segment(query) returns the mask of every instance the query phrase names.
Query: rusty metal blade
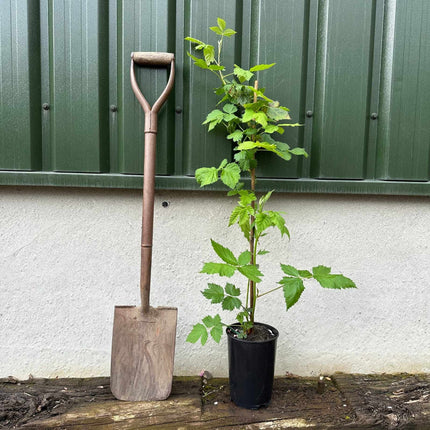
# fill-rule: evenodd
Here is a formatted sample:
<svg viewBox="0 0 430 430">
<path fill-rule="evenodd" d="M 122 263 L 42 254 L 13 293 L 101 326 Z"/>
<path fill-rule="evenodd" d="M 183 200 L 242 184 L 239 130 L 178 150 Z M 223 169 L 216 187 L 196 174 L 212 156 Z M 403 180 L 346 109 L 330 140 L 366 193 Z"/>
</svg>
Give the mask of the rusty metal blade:
<svg viewBox="0 0 430 430">
<path fill-rule="evenodd" d="M 148 313 L 143 313 L 142 308 L 134 306 L 115 306 L 112 346 L 111 371 L 111 391 L 117 399 L 131 401 L 165 400 L 171 392 L 173 374 L 177 316 L 177 308 L 170 308 L 164 307 L 154 308 L 150 307 Z"/>
</svg>

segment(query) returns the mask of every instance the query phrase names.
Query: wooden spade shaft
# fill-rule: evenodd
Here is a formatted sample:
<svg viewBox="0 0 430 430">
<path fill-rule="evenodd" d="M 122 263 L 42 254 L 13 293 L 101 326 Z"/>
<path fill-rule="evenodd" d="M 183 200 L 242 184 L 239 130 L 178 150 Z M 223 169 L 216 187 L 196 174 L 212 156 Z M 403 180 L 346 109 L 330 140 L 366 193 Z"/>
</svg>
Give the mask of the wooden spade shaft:
<svg viewBox="0 0 430 430">
<path fill-rule="evenodd" d="M 150 305 L 150 289 L 152 257 L 153 225 L 155 182 L 156 148 L 156 137 L 158 129 L 157 116 L 160 109 L 166 100 L 173 86 L 175 70 L 174 65 L 174 55 L 169 53 L 132 53 L 131 58 L 130 76 L 132 88 L 145 113 L 145 135 L 143 200 L 142 223 L 141 254 L 141 266 L 140 287 L 141 301 L 143 313 L 148 313 Z M 139 89 L 135 76 L 134 69 L 134 62 L 142 65 L 155 66 L 165 66 L 170 64 L 170 73 L 168 82 L 164 90 L 151 109 L 151 107 Z"/>
</svg>

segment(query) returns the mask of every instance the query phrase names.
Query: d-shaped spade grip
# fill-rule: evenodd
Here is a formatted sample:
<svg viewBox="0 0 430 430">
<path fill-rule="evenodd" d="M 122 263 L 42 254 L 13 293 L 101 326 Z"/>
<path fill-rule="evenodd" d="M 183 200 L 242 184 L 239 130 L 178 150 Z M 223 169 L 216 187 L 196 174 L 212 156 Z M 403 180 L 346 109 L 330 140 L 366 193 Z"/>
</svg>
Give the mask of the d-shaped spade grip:
<svg viewBox="0 0 430 430">
<path fill-rule="evenodd" d="M 149 303 L 151 274 L 152 251 L 153 229 L 154 201 L 155 175 L 156 140 L 157 128 L 157 116 L 158 112 L 166 100 L 173 86 L 175 70 L 174 65 L 174 54 L 168 53 L 134 52 L 131 56 L 130 78 L 133 91 L 145 113 L 145 134 L 144 167 L 143 203 L 142 224 L 141 257 L 141 269 L 140 286 L 142 309 L 144 314 L 148 313 L 150 309 Z M 136 80 L 134 69 L 135 63 L 141 66 L 160 67 L 166 67 L 170 65 L 170 73 L 167 85 L 152 108 L 147 101 L 140 90 Z"/>
<path fill-rule="evenodd" d="M 132 57 L 135 63 L 142 66 L 151 66 L 155 67 L 160 66 L 167 66 L 171 64 L 172 60 L 174 60 L 174 54 L 170 53 L 148 52 L 133 52 Z"/>
<path fill-rule="evenodd" d="M 174 81 L 175 67 L 174 54 L 170 53 L 148 52 L 131 52 L 131 60 L 130 73 L 131 85 L 134 93 L 145 113 L 145 133 L 157 133 L 157 114 L 167 98 L 173 86 Z M 170 75 L 166 86 L 164 90 L 152 107 L 149 104 L 141 92 L 137 83 L 134 70 L 134 63 L 142 66 L 161 67 L 166 67 L 170 65 Z"/>
</svg>

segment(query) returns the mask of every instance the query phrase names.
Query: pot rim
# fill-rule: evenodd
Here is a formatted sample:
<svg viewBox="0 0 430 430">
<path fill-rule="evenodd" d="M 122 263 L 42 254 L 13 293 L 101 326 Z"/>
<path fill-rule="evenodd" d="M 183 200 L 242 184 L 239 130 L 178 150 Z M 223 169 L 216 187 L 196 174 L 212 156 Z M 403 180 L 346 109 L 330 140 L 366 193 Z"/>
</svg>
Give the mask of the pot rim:
<svg viewBox="0 0 430 430">
<path fill-rule="evenodd" d="M 274 327 L 266 323 L 254 322 L 254 325 L 265 326 L 263 327 L 267 328 L 272 331 L 275 336 L 273 338 L 265 340 L 257 341 L 249 341 L 245 339 L 240 339 L 233 336 L 229 331 L 230 327 L 240 326 L 240 323 L 235 323 L 231 324 L 227 327 L 226 328 L 226 332 L 227 336 L 233 340 L 238 342 L 242 342 L 250 344 L 261 344 L 275 341 L 278 339 L 279 335 L 279 331 Z"/>
</svg>

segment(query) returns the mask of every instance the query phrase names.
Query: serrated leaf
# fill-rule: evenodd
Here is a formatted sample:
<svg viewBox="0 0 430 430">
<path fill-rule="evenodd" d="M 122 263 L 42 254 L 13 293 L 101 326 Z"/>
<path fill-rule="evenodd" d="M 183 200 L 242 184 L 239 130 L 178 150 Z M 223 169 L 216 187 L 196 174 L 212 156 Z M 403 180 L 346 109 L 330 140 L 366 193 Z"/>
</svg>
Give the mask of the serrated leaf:
<svg viewBox="0 0 430 430">
<path fill-rule="evenodd" d="M 218 326 L 214 326 L 211 330 L 210 333 L 215 342 L 219 343 L 223 333 L 223 329 L 221 325 L 216 325 Z"/>
<path fill-rule="evenodd" d="M 253 77 L 253 73 L 248 70 L 243 69 L 240 67 L 236 65 L 234 65 L 234 70 L 233 72 L 235 76 L 237 76 L 241 84 L 242 83 L 246 81 L 247 81 Z"/>
<path fill-rule="evenodd" d="M 313 267 L 312 270 L 313 275 L 320 275 L 322 276 L 330 274 L 332 268 L 320 265 L 319 266 Z"/>
<path fill-rule="evenodd" d="M 204 42 L 201 41 L 197 39 L 190 37 L 185 37 L 186 42 L 187 41 L 191 41 L 190 42 L 202 45 L 204 45 Z"/>
<path fill-rule="evenodd" d="M 264 207 L 265 203 L 269 200 L 274 190 L 272 190 L 270 191 L 260 198 L 259 203 L 260 207 Z"/>
<path fill-rule="evenodd" d="M 265 127 L 265 132 L 270 134 L 276 132 L 277 132 L 280 127 L 277 127 L 279 126 L 272 124 L 270 124 Z"/>
<path fill-rule="evenodd" d="M 203 167 L 204 168 L 200 168 L 195 171 L 195 176 L 196 180 L 200 185 L 202 187 L 213 183 L 217 181 L 218 179 L 218 170 L 214 167 L 209 168 Z"/>
<path fill-rule="evenodd" d="M 224 19 L 218 17 L 217 20 L 218 27 L 223 31 L 224 31 L 226 27 L 226 23 Z"/>
<path fill-rule="evenodd" d="M 219 35 L 223 35 L 223 33 L 221 29 L 219 27 L 215 26 L 211 26 L 210 28 L 209 26 L 209 29 Z"/>
<path fill-rule="evenodd" d="M 208 114 L 205 121 L 204 120 L 203 124 L 206 124 L 210 122 L 215 121 L 221 122 L 222 121 L 224 117 L 224 113 L 221 111 L 217 109 L 215 109 Z"/>
<path fill-rule="evenodd" d="M 221 318 L 218 313 L 215 317 L 209 316 L 207 316 L 202 320 L 206 327 L 209 328 L 219 325 L 221 325 Z"/>
<path fill-rule="evenodd" d="M 250 251 L 245 251 L 241 253 L 238 259 L 239 265 L 248 265 L 251 261 L 251 255 Z"/>
<path fill-rule="evenodd" d="M 255 227 L 257 231 L 259 234 L 268 228 L 274 225 L 273 224 L 271 217 L 267 214 L 263 212 L 260 212 L 256 214 L 255 219 Z"/>
<path fill-rule="evenodd" d="M 238 267 L 237 270 L 246 277 L 250 280 L 256 282 L 261 282 L 261 276 L 264 276 L 263 275 L 255 265 L 245 265 L 247 266 Z"/>
<path fill-rule="evenodd" d="M 218 166 L 218 170 L 222 169 L 223 168 L 227 165 L 228 162 L 227 159 L 224 159 L 221 163 L 219 167 Z"/>
<path fill-rule="evenodd" d="M 227 283 L 225 289 L 226 294 L 233 296 L 239 296 L 240 294 L 240 289 L 236 287 L 232 284 L 231 283 Z"/>
<path fill-rule="evenodd" d="M 208 66 L 208 70 L 209 69 L 213 71 L 221 71 L 219 70 L 224 71 L 226 67 L 219 65 L 212 64 Z"/>
<path fill-rule="evenodd" d="M 223 183 L 229 187 L 229 188 L 234 189 L 237 183 L 239 182 L 240 178 L 240 173 L 241 171 L 239 165 L 235 163 L 229 163 L 222 169 L 221 174 L 220 176 Z"/>
<path fill-rule="evenodd" d="M 238 110 L 236 106 L 232 104 L 225 104 L 223 107 L 224 112 L 229 113 L 229 114 L 234 113 Z"/>
<path fill-rule="evenodd" d="M 223 288 L 219 285 L 211 283 L 208 283 L 208 288 L 202 291 L 203 296 L 211 301 L 212 304 L 221 303 L 224 297 L 224 292 Z"/>
<path fill-rule="evenodd" d="M 282 237 L 285 233 L 290 239 L 290 234 L 286 226 L 285 225 L 285 221 L 281 214 L 279 212 L 273 211 L 268 211 L 269 216 L 270 216 L 273 223 L 279 230 L 281 234 Z"/>
<path fill-rule="evenodd" d="M 243 136 L 243 132 L 240 130 L 235 130 L 234 132 L 229 134 L 227 137 L 228 139 L 232 139 L 234 142 L 238 142 L 242 140 Z"/>
<path fill-rule="evenodd" d="M 298 270 L 300 277 L 305 278 L 312 278 L 312 274 L 307 270 Z"/>
<path fill-rule="evenodd" d="M 224 121 L 228 123 L 236 119 L 238 120 L 238 123 L 240 121 L 238 117 L 236 115 L 232 114 L 225 114 L 223 120 L 224 118 Z"/>
<path fill-rule="evenodd" d="M 241 152 L 237 152 L 234 156 L 235 161 L 237 162 L 240 167 L 242 171 L 249 171 L 252 167 L 253 162 L 255 162 L 255 159 L 254 161 L 252 155 L 250 152 L 246 151 L 239 151 Z"/>
<path fill-rule="evenodd" d="M 316 275 L 314 274 L 313 278 L 318 281 L 323 288 L 338 289 L 352 288 L 356 288 L 355 283 L 350 279 L 340 274 L 336 274 Z"/>
<path fill-rule="evenodd" d="M 234 35 L 235 33 L 236 35 L 236 31 L 235 31 L 232 29 L 226 29 L 225 31 L 224 29 L 223 35 L 227 37 L 230 37 Z"/>
<path fill-rule="evenodd" d="M 298 270 L 292 266 L 291 265 L 287 265 L 281 264 L 281 268 L 286 275 L 289 275 L 295 277 L 300 277 L 300 274 Z"/>
<path fill-rule="evenodd" d="M 290 119 L 290 117 L 286 108 L 282 107 L 274 107 L 269 105 L 268 109 L 267 110 L 267 116 L 271 119 L 275 121 L 278 121 L 284 119 Z"/>
<path fill-rule="evenodd" d="M 196 343 L 200 338 L 201 340 L 201 344 L 203 345 L 207 342 L 208 336 L 207 330 L 205 326 L 203 324 L 197 323 L 199 324 L 194 325 L 192 330 L 189 334 L 186 340 L 186 341 L 192 343 Z"/>
<path fill-rule="evenodd" d="M 292 154 L 297 155 L 302 155 L 306 157 L 307 159 L 308 155 L 307 152 L 302 148 L 298 147 L 291 150 L 290 151 Z"/>
<path fill-rule="evenodd" d="M 238 262 L 232 251 L 213 240 L 211 238 L 211 243 L 213 248 L 216 253 L 222 260 L 228 264 L 233 265 L 238 265 Z"/>
<path fill-rule="evenodd" d="M 240 309 L 241 305 L 241 301 L 238 298 L 230 296 L 226 296 L 223 301 L 222 304 L 222 308 L 223 310 L 227 310 Z"/>
<path fill-rule="evenodd" d="M 253 72 L 259 71 L 266 70 L 274 66 L 277 63 L 273 63 L 269 64 L 262 64 L 254 66 L 250 68 L 250 71 Z"/>
<path fill-rule="evenodd" d="M 256 254 L 261 255 L 265 255 L 271 252 L 268 251 L 266 250 L 261 250 Z"/>
<path fill-rule="evenodd" d="M 304 289 L 303 281 L 299 278 L 291 277 L 285 277 L 279 282 L 283 287 L 284 296 L 286 304 L 287 310 L 291 308 L 299 299 Z"/>
<path fill-rule="evenodd" d="M 211 45 L 206 45 L 203 50 L 203 52 L 206 63 L 208 66 L 214 61 L 215 57 L 214 58 L 215 51 L 214 47 Z"/>
<path fill-rule="evenodd" d="M 244 206 L 251 204 L 251 202 L 256 200 L 257 199 L 254 193 L 246 190 L 241 190 L 239 191 L 240 199 L 240 204 Z"/>
<path fill-rule="evenodd" d="M 218 263 L 205 263 L 200 273 L 213 274 L 217 274 L 221 276 L 231 277 L 234 275 L 236 268 L 233 266 L 228 264 Z"/>
</svg>

